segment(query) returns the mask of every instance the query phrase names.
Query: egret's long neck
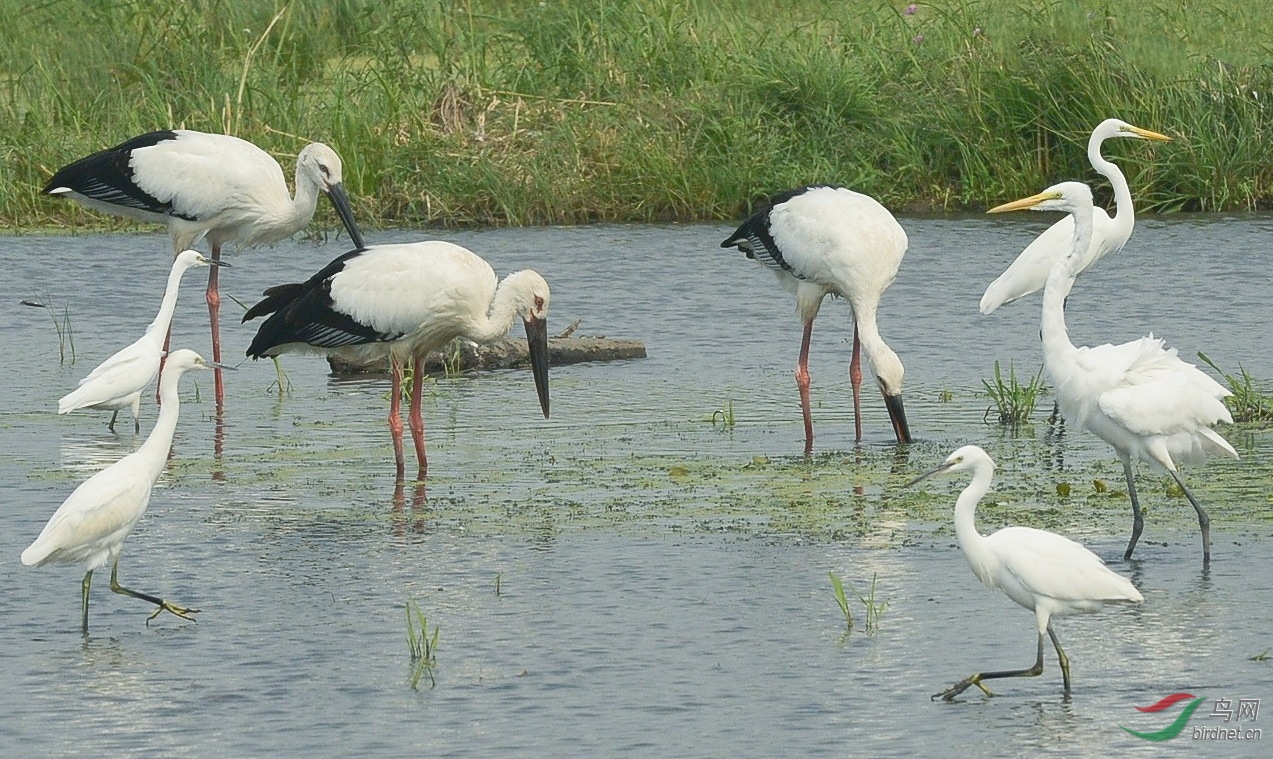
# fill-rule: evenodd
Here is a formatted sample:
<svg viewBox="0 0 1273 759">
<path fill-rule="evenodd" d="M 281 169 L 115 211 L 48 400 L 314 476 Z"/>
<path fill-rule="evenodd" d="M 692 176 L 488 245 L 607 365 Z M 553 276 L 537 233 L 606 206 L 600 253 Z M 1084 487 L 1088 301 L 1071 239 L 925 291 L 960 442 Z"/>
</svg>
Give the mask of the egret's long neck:
<svg viewBox="0 0 1273 759">
<path fill-rule="evenodd" d="M 485 317 L 485 321 L 477 324 L 475 333 L 467 336 L 478 342 L 488 342 L 505 337 L 517 316 L 519 308 L 525 303 L 527 296 L 520 286 L 520 278 L 515 273 L 500 281 Z"/>
<path fill-rule="evenodd" d="M 165 288 L 159 311 L 144 333 L 153 339 L 157 339 L 161 345 L 168 332 L 175 309 L 181 280 L 188 267 L 174 266 L 170 272 Z"/>
<path fill-rule="evenodd" d="M 957 541 L 972 570 L 986 584 L 992 572 L 993 557 L 986 545 L 986 538 L 977 531 L 975 524 L 975 511 L 980 501 L 989 490 L 993 477 L 994 465 L 991 461 L 979 462 L 974 471 L 973 479 L 958 497 L 955 509 L 955 524 Z"/>
<path fill-rule="evenodd" d="M 1134 223 L 1134 208 L 1129 186 L 1124 175 L 1118 167 L 1101 155 L 1100 150 L 1104 138 L 1093 135 L 1088 144 L 1088 155 L 1090 163 L 1097 172 L 1109 180 L 1114 192 L 1116 207 L 1116 213 L 1113 219 L 1120 229 L 1125 227 L 1125 237 L 1129 237 Z"/>
<path fill-rule="evenodd" d="M 147 451 L 150 455 L 142 457 L 156 463 L 155 477 L 161 471 L 167 460 L 167 454 L 171 447 L 179 415 L 179 405 L 178 384 L 183 371 L 169 370 L 162 373 L 159 385 L 160 409 L 157 419 L 150 434 L 139 448 L 138 452 Z"/>
<path fill-rule="evenodd" d="M 1064 303 L 1073 286 L 1083 255 L 1090 243 L 1092 232 L 1092 208 L 1087 208 L 1073 211 L 1074 230 L 1070 252 L 1054 264 L 1045 283 L 1043 299 L 1041 331 L 1045 358 L 1077 350 L 1069 338 L 1064 318 Z"/>
</svg>

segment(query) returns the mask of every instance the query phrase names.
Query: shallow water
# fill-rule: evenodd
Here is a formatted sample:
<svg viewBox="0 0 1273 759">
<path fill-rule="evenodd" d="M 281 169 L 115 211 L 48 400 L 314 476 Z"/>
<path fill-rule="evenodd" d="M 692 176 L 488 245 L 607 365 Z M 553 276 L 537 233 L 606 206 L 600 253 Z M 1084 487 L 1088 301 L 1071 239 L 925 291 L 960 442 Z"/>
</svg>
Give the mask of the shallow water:
<svg viewBox="0 0 1273 759">
<path fill-rule="evenodd" d="M 320 358 L 286 358 L 291 391 L 279 396 L 272 364 L 247 362 L 230 375 L 221 456 L 215 456 L 209 375 L 187 376 L 173 460 L 121 559 L 121 582 L 203 610 L 196 625 L 166 615 L 145 626 L 146 604 L 109 593 L 103 571 L 94 588 L 90 637 L 79 635 L 79 571 L 69 567 L 24 568 L 16 558 L 79 480 L 134 448 L 140 437 L 107 433 L 104 414 L 55 415 L 56 400 L 103 357 L 135 338 L 153 316 L 166 272 L 162 235 L 1 238 L 7 268 L 0 289 L 10 359 L 0 365 L 0 486 L 9 520 L 0 542 L 0 754 L 311 755 L 738 755 L 1010 755 L 1155 754 L 1163 749 L 1118 729 L 1157 730 L 1173 719 L 1134 710 L 1180 690 L 1208 697 L 1189 725 L 1225 726 L 1210 704 L 1269 696 L 1268 630 L 1273 620 L 1267 556 L 1273 544 L 1273 444 L 1267 431 L 1224 430 L 1244 458 L 1189 468 L 1185 476 L 1213 514 L 1213 564 L 1202 571 L 1192 510 L 1146 468 L 1140 479 L 1148 523 L 1134 562 L 1120 560 L 1130 519 L 1117 459 L 1091 436 L 1047 424 L 1045 407 L 1020 435 L 983 423 L 981 384 L 997 359 L 1031 375 L 1040 367 L 1037 296 L 983 318 L 976 310 L 982 288 L 1049 219 L 1038 217 L 903 220 L 912 244 L 880 311 L 881 332 L 906 363 L 906 407 L 918 443 L 898 452 L 877 392 L 864 392 L 865 445 L 854 448 L 848 382 L 848 307 L 828 300 L 815 327 L 812 366 L 817 455 L 805 462 L 793 367 L 800 333 L 792 302 L 766 270 L 717 245 L 732 228 L 722 225 L 547 228 L 446 234 L 486 256 L 501 273 L 532 265 L 553 285 L 550 334 L 581 318 L 579 333 L 644 339 L 648 359 L 554 368 L 552 419 L 540 417 L 528 371 L 501 371 L 436 382 L 425 402 L 431 474 L 427 489 L 394 490 L 385 379 L 333 380 Z M 1084 276 L 1066 311 L 1077 344 L 1125 340 L 1153 331 L 1189 358 L 1202 349 L 1223 368 L 1273 378 L 1273 340 L 1267 328 L 1269 217 L 1143 219 L 1126 251 Z M 1001 463 L 996 491 L 980 513 L 983 532 L 1008 523 L 1038 524 L 1080 539 L 1141 587 L 1145 604 L 1056 622 L 1076 679 L 1067 699 L 1050 649 L 1043 678 L 1001 681 L 989 701 L 973 690 L 952 705 L 928 697 L 975 670 L 1026 667 L 1034 655 L 1033 616 L 976 582 L 954 543 L 948 519 L 961 480 L 933 481 L 918 493 L 897 489 L 965 442 L 979 442 Z M 222 290 L 247 304 L 266 286 L 308 277 L 344 247 L 299 241 L 231 257 Z M 441 632 L 434 687 L 411 690 L 403 603 L 414 598 Z M 888 603 L 876 634 L 846 628 L 831 594 L 828 571 Z M 206 350 L 201 274 L 187 274 L 173 344 Z M 18 305 L 26 297 L 68 309 L 77 360 L 62 362 L 50 311 Z M 227 298 L 222 326 L 228 361 L 241 356 L 255 329 L 237 325 Z M 1262 755 L 1256 742 L 1224 745 L 1216 755 Z M 738 424 L 728 430 L 708 420 L 731 402 Z M 374 241 L 419 239 L 419 234 L 380 233 Z M 1075 487 L 1069 500 L 1054 494 L 1060 481 Z M 143 407 L 143 436 L 155 415 Z"/>
</svg>

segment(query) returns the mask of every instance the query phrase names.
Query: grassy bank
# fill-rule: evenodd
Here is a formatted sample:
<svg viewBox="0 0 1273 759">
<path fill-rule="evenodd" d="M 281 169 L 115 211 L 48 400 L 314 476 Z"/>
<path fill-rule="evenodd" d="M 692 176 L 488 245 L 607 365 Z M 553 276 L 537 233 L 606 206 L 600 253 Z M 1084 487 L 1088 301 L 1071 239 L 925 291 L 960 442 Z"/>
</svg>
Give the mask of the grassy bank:
<svg viewBox="0 0 1273 759">
<path fill-rule="evenodd" d="M 900 210 L 978 210 L 1070 177 L 1098 182 L 1084 156 L 1086 135 L 1098 121 L 1112 114 L 1179 139 L 1157 147 L 1117 140 L 1105 151 L 1122 165 L 1143 210 L 1273 208 L 1273 169 L 1267 97 L 1273 96 L 1273 7 L 1211 0 L 1188 4 L 967 0 L 908 8 L 901 2 L 795 0 L 770 4 L 736 0 L 536 1 L 298 0 L 273 6 L 232 0 L 163 3 L 0 0 L 7 41 L 0 56 L 0 224 L 13 230 L 101 220 L 36 194 L 53 169 L 75 158 L 148 129 L 177 126 L 238 134 L 276 153 L 290 176 L 292 155 L 308 140 L 328 141 L 341 153 L 357 212 L 368 226 L 444 226 L 734 218 L 758 195 L 815 180 L 849 184 Z"/>
</svg>

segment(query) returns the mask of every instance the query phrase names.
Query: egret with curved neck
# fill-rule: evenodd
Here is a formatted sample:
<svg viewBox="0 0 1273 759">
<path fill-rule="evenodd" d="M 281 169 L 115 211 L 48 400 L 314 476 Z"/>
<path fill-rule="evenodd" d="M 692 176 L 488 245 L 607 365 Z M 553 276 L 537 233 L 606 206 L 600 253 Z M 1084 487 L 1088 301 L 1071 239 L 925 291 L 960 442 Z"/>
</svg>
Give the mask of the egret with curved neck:
<svg viewBox="0 0 1273 759">
<path fill-rule="evenodd" d="M 1220 422 L 1232 423 L 1232 416 L 1222 400 L 1232 393 L 1203 372 L 1178 358 L 1176 350 L 1166 348 L 1163 340 L 1150 336 L 1122 344 L 1076 347 L 1069 337 L 1064 318 L 1064 303 L 1075 281 L 1092 232 L 1092 195 L 1085 183 L 1067 182 L 1052 186 L 1042 193 L 990 209 L 991 214 L 1019 210 L 1057 210 L 1069 213 L 1075 224 L 1070 252 L 1054 265 L 1045 283 L 1041 323 L 1045 366 L 1063 417 L 1103 439 L 1114 448 L 1122 463 L 1133 510 L 1133 529 L 1124 557 L 1131 558 L 1145 523 L 1134 483 L 1132 461 L 1146 461 L 1169 472 L 1196 511 L 1201 532 L 1204 564 L 1210 560 L 1209 516 L 1181 478 L 1177 464 L 1204 459 L 1208 454 L 1237 458 L 1237 452 L 1213 427 Z"/>
<path fill-rule="evenodd" d="M 1098 556 L 1076 542 L 1050 531 L 1018 526 L 1005 527 L 986 537 L 975 526 L 976 507 L 991 487 L 995 465 L 990 456 L 978 446 L 968 445 L 953 452 L 942 465 L 908 483 L 908 487 L 938 473 L 972 471 L 972 479 L 958 497 L 954 511 L 957 542 L 975 576 L 987 587 L 1002 590 L 1011 600 L 1035 613 L 1037 636 L 1037 658 L 1030 668 L 975 673 L 933 696 L 949 701 L 973 685 L 992 697 L 984 682 L 989 679 L 1038 676 L 1043 673 L 1044 635 L 1050 638 L 1057 654 L 1066 693 L 1072 689 L 1069 662 L 1052 625 L 1052 617 L 1094 612 L 1111 603 L 1140 603 L 1144 598 L 1129 580 L 1109 569 Z"/>
<path fill-rule="evenodd" d="M 1116 215 L 1111 218 L 1103 208 L 1095 208 L 1092 234 L 1078 269 L 1080 274 L 1105 256 L 1121 249 L 1131 236 L 1134 226 L 1134 206 L 1129 185 L 1119 167 L 1103 157 L 1100 151 L 1105 140 L 1111 138 L 1129 138 L 1156 141 L 1169 141 L 1170 137 L 1114 119 L 1106 119 L 1094 129 L 1088 141 L 1087 156 L 1093 168 L 1110 182 L 1115 197 Z M 1030 244 L 999 277 L 988 286 L 980 301 L 981 314 L 989 314 L 999 307 L 1042 289 L 1053 264 L 1070 252 L 1074 229 L 1072 219 L 1065 217 L 1056 222 Z"/>
<path fill-rule="evenodd" d="M 64 414 L 79 409 L 87 408 L 113 411 L 108 427 L 113 432 L 119 410 L 130 409 L 133 416 L 135 433 L 139 429 L 140 394 L 151 382 L 159 371 L 166 341 L 175 309 L 182 276 L 190 268 L 202 266 L 220 267 L 228 265 L 210 260 L 195 250 L 185 250 L 176 257 L 171 268 L 158 313 L 140 338 L 106 359 L 81 380 L 77 389 L 59 399 L 58 414 Z"/>
</svg>

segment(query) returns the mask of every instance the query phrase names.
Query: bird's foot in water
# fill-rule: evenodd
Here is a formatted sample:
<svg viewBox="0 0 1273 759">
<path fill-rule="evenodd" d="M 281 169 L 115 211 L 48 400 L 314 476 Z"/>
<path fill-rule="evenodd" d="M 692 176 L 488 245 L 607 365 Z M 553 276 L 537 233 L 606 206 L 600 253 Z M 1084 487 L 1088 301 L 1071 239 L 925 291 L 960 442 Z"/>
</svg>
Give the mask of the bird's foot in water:
<svg viewBox="0 0 1273 759">
<path fill-rule="evenodd" d="M 930 700 L 934 700 L 940 697 L 945 701 L 949 702 L 962 693 L 970 687 L 975 685 L 988 697 L 992 697 L 995 695 L 981 682 L 981 674 L 977 673 L 930 697 Z"/>
<path fill-rule="evenodd" d="M 151 615 L 149 615 L 146 621 L 147 626 L 153 620 L 163 612 L 167 611 L 183 619 L 190 621 L 196 621 L 192 615 L 200 612 L 199 609 L 183 607 L 166 601 L 162 601 Z"/>
</svg>

